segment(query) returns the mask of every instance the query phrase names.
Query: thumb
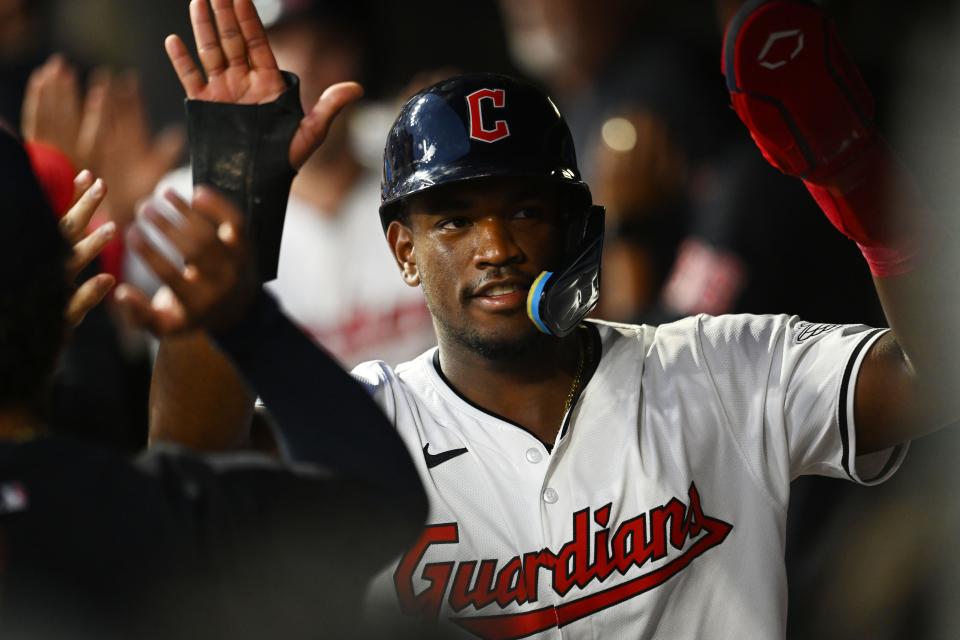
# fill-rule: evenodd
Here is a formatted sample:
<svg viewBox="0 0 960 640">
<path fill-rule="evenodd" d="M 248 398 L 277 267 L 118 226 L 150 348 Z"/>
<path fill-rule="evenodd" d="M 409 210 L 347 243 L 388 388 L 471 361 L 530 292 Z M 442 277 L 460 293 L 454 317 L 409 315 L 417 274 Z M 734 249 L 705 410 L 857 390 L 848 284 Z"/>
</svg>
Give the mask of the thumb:
<svg viewBox="0 0 960 640">
<path fill-rule="evenodd" d="M 304 164 L 311 154 L 325 139 L 331 124 L 337 115 L 346 105 L 359 99 L 363 94 L 363 88 L 357 82 L 342 82 L 330 86 L 323 93 L 313 108 L 301 121 L 291 143 L 289 159 L 292 167 L 297 171 Z"/>
<path fill-rule="evenodd" d="M 98 274 L 85 282 L 80 286 L 68 302 L 65 314 L 67 323 L 72 327 L 79 325 L 91 309 L 101 302 L 115 283 L 115 278 L 108 274 Z"/>
<path fill-rule="evenodd" d="M 114 299 L 130 323 L 136 327 L 148 330 L 158 338 L 167 335 L 185 330 L 189 327 L 183 308 L 172 293 L 165 287 L 158 291 L 152 303 L 143 292 L 130 284 L 121 284 L 115 289 Z"/>
<path fill-rule="evenodd" d="M 130 323 L 138 328 L 147 329 L 159 337 L 159 332 L 157 328 L 158 323 L 149 300 L 142 291 L 128 284 L 122 284 L 116 287 L 114 295 L 115 301 Z"/>
<path fill-rule="evenodd" d="M 109 96 L 113 80 L 109 71 L 103 67 L 98 67 L 92 72 L 87 93 L 84 99 L 77 141 L 78 157 L 84 166 L 92 166 L 100 168 L 98 163 L 106 152 L 104 148 L 110 125 L 109 119 L 111 108 L 111 103 Z"/>
</svg>

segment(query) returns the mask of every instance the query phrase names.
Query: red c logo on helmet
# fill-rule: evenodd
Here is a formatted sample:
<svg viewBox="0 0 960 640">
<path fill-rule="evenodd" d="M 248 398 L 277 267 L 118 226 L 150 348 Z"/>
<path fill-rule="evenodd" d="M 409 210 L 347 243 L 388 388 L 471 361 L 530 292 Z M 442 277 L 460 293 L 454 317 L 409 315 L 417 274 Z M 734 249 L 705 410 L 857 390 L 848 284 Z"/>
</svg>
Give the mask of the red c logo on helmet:
<svg viewBox="0 0 960 640">
<path fill-rule="evenodd" d="M 505 120 L 495 120 L 493 128 L 487 129 L 483 125 L 481 101 L 486 100 L 492 101 L 493 107 L 499 109 L 505 106 L 505 91 L 501 89 L 492 89 L 484 88 L 473 92 L 466 96 L 470 120 L 470 138 L 490 143 L 504 138 L 510 135 L 508 124 Z"/>
</svg>

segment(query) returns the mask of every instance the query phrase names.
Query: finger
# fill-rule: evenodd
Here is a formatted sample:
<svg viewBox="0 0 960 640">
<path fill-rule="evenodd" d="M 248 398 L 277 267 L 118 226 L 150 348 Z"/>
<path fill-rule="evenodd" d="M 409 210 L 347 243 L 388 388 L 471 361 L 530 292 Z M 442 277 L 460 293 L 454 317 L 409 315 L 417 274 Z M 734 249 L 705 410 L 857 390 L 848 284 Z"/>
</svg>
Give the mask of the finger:
<svg viewBox="0 0 960 640">
<path fill-rule="evenodd" d="M 114 298 L 121 311 L 133 325 L 147 330 L 159 337 L 187 329 L 187 321 L 182 312 L 182 308 L 172 305 L 160 307 L 155 307 L 143 292 L 130 284 L 122 284 L 117 287 Z"/>
<path fill-rule="evenodd" d="M 172 189 L 167 189 L 163 195 L 164 199 L 170 204 L 182 215 L 185 222 L 189 229 L 188 233 L 192 236 L 199 245 L 205 245 L 211 242 L 216 232 L 216 225 L 196 210 L 189 204 L 177 193 Z"/>
<path fill-rule="evenodd" d="M 363 94 L 363 88 L 355 82 L 343 82 L 331 86 L 326 89 L 311 111 L 302 119 L 299 127 L 295 134 L 290 147 L 289 160 L 293 169 L 299 169 L 307 159 L 326 137 L 330 126 L 338 113 L 348 104 L 360 98 Z"/>
<path fill-rule="evenodd" d="M 215 190 L 205 185 L 199 185 L 194 191 L 192 207 L 185 202 L 176 194 L 171 191 L 165 194 L 169 201 L 197 225 L 205 230 L 215 230 L 215 234 L 222 245 L 233 253 L 241 248 L 243 229 L 243 219 L 242 215 L 229 200 L 224 197 Z"/>
<path fill-rule="evenodd" d="M 174 264 L 156 248 L 149 241 L 140 229 L 135 226 L 130 229 L 127 236 L 130 247 L 137 253 L 152 272 L 171 289 L 180 300 L 186 300 L 189 295 L 189 284 L 184 280 L 182 270 Z"/>
<path fill-rule="evenodd" d="M 252 0 L 238 0 L 235 4 L 235 11 L 241 32 L 246 43 L 247 53 L 251 67 L 258 70 L 273 69 L 278 69 L 278 65 L 268 42 L 264 28 Z"/>
<path fill-rule="evenodd" d="M 102 201 L 106 193 L 106 186 L 102 179 L 98 178 L 90 188 L 86 190 L 60 221 L 60 228 L 70 244 L 75 244 L 82 238 L 84 231 L 97 208 Z"/>
<path fill-rule="evenodd" d="M 195 99 L 203 90 L 206 84 L 205 79 L 196 65 L 185 44 L 177 35 L 171 34 L 165 40 L 165 49 L 169 59 L 188 98 Z"/>
<path fill-rule="evenodd" d="M 74 246 L 72 255 L 67 264 L 68 279 L 72 280 L 96 257 L 115 235 L 116 227 L 115 222 L 109 221 L 98 228 Z"/>
<path fill-rule="evenodd" d="M 140 81 L 135 71 L 127 71 L 120 77 L 118 94 L 116 98 L 118 109 L 117 115 L 121 129 L 122 135 L 131 136 L 135 139 L 126 140 L 126 144 L 136 144 L 140 146 L 145 146 L 145 140 L 147 132 L 145 109 L 140 91 Z"/>
<path fill-rule="evenodd" d="M 115 289 L 114 299 L 121 311 L 134 326 L 147 330 L 156 335 L 161 335 L 155 330 L 158 322 L 149 300 L 143 292 L 131 285 L 125 283 L 120 285 Z"/>
<path fill-rule="evenodd" d="M 363 94 L 363 88 L 357 82 L 342 82 L 330 86 L 323 93 L 309 114 L 302 119 L 291 143 L 289 158 L 291 165 L 294 169 L 299 169 L 315 149 L 323 142 L 336 115 L 348 104 L 359 99 Z"/>
<path fill-rule="evenodd" d="M 93 182 L 93 175 L 89 170 L 85 169 L 80 171 L 74 179 L 74 193 L 72 202 L 75 204 L 84 192 L 89 189 Z"/>
<path fill-rule="evenodd" d="M 75 147 L 76 131 L 79 124 L 81 99 L 76 70 L 64 60 L 58 65 L 57 80 L 55 85 L 56 105 L 58 112 L 58 117 L 63 126 L 68 129 L 68 135 L 74 138 L 69 142 Z"/>
<path fill-rule="evenodd" d="M 30 103 L 25 99 L 23 117 L 27 119 L 22 123 L 25 139 L 50 139 L 50 128 L 56 121 L 52 97 L 53 87 L 53 81 L 59 57 L 55 54 L 31 74 L 27 90 L 27 97 Z"/>
<path fill-rule="evenodd" d="M 59 59 L 47 63 L 45 71 L 40 78 L 38 92 L 37 121 L 37 138 L 56 143 L 59 147 L 62 142 L 54 131 L 59 123 L 57 112 L 58 99 L 56 95 L 57 89 L 57 83 L 56 79 L 59 66 Z"/>
<path fill-rule="evenodd" d="M 197 239 L 180 225 L 172 221 L 157 208 L 152 202 L 148 202 L 142 207 L 140 214 L 159 232 L 170 241 L 186 262 L 191 262 L 196 259 L 199 252 Z"/>
<path fill-rule="evenodd" d="M 228 66 L 245 72 L 249 70 L 246 46 L 234 10 L 232 0 L 212 0 L 213 12 L 219 36 L 220 45 Z"/>
<path fill-rule="evenodd" d="M 87 166 L 93 166 L 99 170 L 103 169 L 94 164 L 97 150 L 102 147 L 102 139 L 106 132 L 107 114 L 109 103 L 107 99 L 112 81 L 111 74 L 106 68 L 100 67 L 92 72 L 84 102 L 78 132 L 77 147 L 78 163 Z"/>
<path fill-rule="evenodd" d="M 165 199 L 177 209 L 189 223 L 191 232 L 180 252 L 190 263 L 184 271 L 184 277 L 188 280 L 198 277 L 197 267 L 207 273 L 214 273 L 221 270 L 231 258 L 235 259 L 236 255 L 224 257 L 224 249 L 229 254 L 233 254 L 241 248 L 242 216 L 229 201 L 210 189 L 202 186 L 195 189 L 194 202 L 199 189 L 201 206 L 187 204 L 175 191 L 169 189 L 164 195 Z M 206 191 L 211 192 L 214 198 L 208 201 L 202 193 Z"/>
<path fill-rule="evenodd" d="M 231 201 L 215 190 L 205 185 L 200 185 L 194 189 L 193 203 L 193 209 L 202 216 L 217 229 L 217 235 L 224 244 L 233 247 L 237 246 L 243 232 L 243 216 Z"/>
<path fill-rule="evenodd" d="M 195 41 L 202 66 L 209 79 L 222 73 L 226 68 L 224 55 L 220 45 L 214 23 L 211 18 L 207 0 L 191 0 L 189 10 Z"/>
<path fill-rule="evenodd" d="M 27 83 L 25 94 L 21 109 L 21 130 L 25 139 L 30 140 L 35 139 L 37 134 L 37 120 L 38 116 L 37 112 L 39 105 L 39 95 L 41 87 L 41 76 L 45 71 L 46 67 L 45 65 L 38 68 L 32 72 Z"/>
<path fill-rule="evenodd" d="M 101 302 L 116 282 L 114 276 L 107 274 L 98 274 L 85 282 L 78 288 L 69 301 L 65 312 L 66 320 L 69 326 L 75 327 L 82 321 L 89 311 Z"/>
<path fill-rule="evenodd" d="M 151 301 L 151 306 L 161 319 L 165 325 L 173 323 L 186 328 L 190 322 L 185 309 L 182 304 L 169 287 L 165 286 L 161 286 L 159 290 L 155 293 Z"/>
</svg>

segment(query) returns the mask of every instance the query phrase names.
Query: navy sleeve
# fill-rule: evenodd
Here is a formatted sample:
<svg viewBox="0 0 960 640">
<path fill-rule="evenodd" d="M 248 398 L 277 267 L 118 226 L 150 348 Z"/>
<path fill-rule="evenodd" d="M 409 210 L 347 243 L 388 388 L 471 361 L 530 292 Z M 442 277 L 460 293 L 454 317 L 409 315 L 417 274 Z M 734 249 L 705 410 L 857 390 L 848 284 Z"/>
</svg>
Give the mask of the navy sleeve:
<svg viewBox="0 0 960 640">
<path fill-rule="evenodd" d="M 275 300 L 261 289 L 245 317 L 231 329 L 213 334 L 214 341 L 233 362 L 242 375 L 270 409 L 279 429 L 281 451 L 292 461 L 322 465 L 334 472 L 363 479 L 392 493 L 416 496 L 423 501 L 423 491 L 418 476 L 406 449 L 396 432 L 365 389 L 303 333 L 281 312 Z"/>
<path fill-rule="evenodd" d="M 201 456 L 162 447 L 150 450 L 136 462 L 139 470 L 156 479 L 155 486 L 163 497 L 163 505 L 151 502 L 152 512 L 163 514 L 163 521 L 187 543 L 169 560 L 186 572 L 171 598 L 185 591 L 191 601 L 208 594 L 202 614 L 196 614 L 196 606 L 184 602 L 191 629 L 208 637 L 267 638 L 353 637 L 362 612 L 363 595 L 370 579 L 417 538 L 425 518 L 425 504 L 419 511 L 415 502 L 423 494 L 390 492 L 363 479 L 340 474 L 332 476 L 301 468 L 293 470 L 264 454 L 230 453 Z M 155 544 L 162 549 L 171 543 L 169 530 Z M 151 602 L 164 600 L 151 591 Z M 195 618 L 211 627 L 197 626 Z M 184 635 L 172 633 L 161 637 Z"/>
</svg>

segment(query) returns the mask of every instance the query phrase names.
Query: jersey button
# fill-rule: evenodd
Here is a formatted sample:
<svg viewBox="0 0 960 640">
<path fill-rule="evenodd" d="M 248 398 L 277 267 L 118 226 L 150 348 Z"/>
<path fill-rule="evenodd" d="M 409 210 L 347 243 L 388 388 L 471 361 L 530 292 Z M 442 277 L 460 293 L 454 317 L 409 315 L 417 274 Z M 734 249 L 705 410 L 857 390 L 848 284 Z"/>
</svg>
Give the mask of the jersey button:
<svg viewBox="0 0 960 640">
<path fill-rule="evenodd" d="M 526 451 L 526 458 L 529 462 L 534 464 L 539 463 L 542 459 L 542 454 L 537 448 L 531 448 Z"/>
<path fill-rule="evenodd" d="M 552 488 L 546 488 L 543 493 L 543 500 L 547 503 L 552 504 L 557 502 L 559 497 L 557 491 Z"/>
</svg>

